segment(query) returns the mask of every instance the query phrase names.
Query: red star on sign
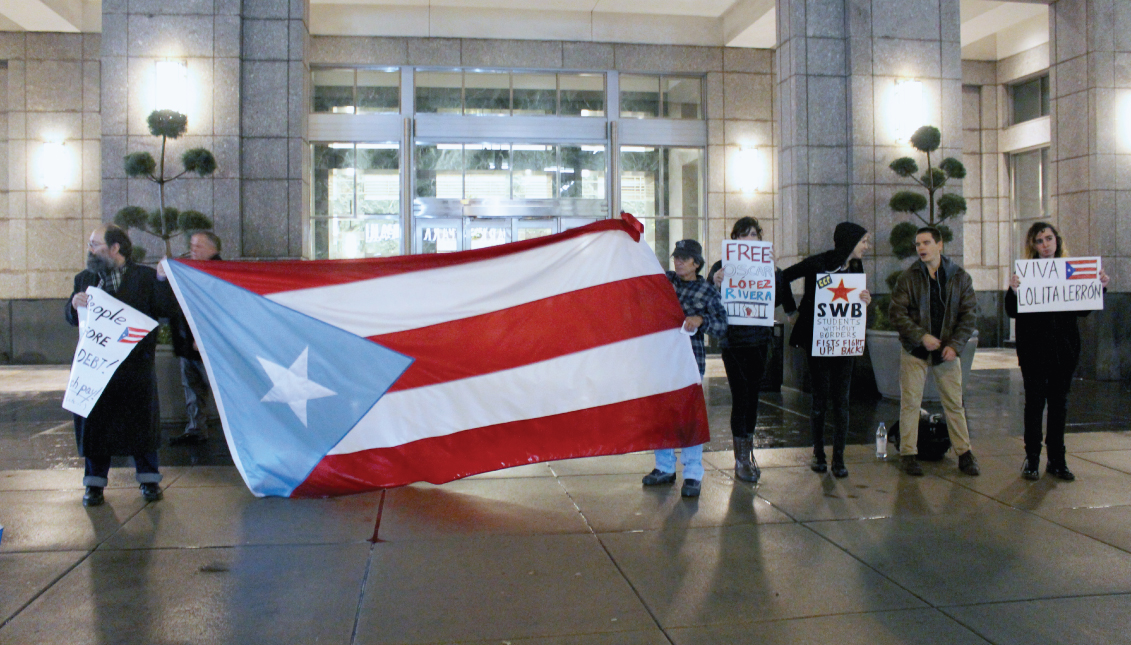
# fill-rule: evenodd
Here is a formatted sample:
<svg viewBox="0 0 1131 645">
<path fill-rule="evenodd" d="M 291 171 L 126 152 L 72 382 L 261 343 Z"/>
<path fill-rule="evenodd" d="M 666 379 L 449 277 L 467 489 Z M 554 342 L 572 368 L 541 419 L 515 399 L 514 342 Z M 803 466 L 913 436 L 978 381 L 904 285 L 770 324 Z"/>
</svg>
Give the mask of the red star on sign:
<svg viewBox="0 0 1131 645">
<path fill-rule="evenodd" d="M 842 280 L 841 278 L 839 286 L 827 288 L 834 294 L 832 300 L 842 299 L 847 302 L 849 301 L 847 296 L 852 291 L 857 289 L 853 288 L 848 288 L 844 286 L 843 278 Z"/>
</svg>

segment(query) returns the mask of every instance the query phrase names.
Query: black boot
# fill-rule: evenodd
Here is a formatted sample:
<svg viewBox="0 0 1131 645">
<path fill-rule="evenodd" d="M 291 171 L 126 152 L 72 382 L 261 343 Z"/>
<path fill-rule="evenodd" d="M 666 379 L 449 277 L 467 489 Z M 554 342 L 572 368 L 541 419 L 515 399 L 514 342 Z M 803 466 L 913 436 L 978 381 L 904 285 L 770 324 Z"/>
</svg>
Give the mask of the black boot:
<svg viewBox="0 0 1131 645">
<path fill-rule="evenodd" d="M 849 473 L 844 463 L 843 452 L 834 451 L 833 459 L 831 469 L 833 476 L 837 478 L 843 478 L 847 477 Z"/>
<path fill-rule="evenodd" d="M 753 444 L 753 436 L 748 436 L 740 437 L 733 437 L 735 460 L 735 475 L 737 479 L 745 482 L 756 483 L 759 481 L 761 472 L 752 454 Z"/>
<path fill-rule="evenodd" d="M 1050 474 L 1059 479 L 1066 481 L 1073 481 L 1077 478 L 1069 469 L 1064 459 L 1055 460 L 1050 458 L 1046 466 L 1046 471 Z"/>
<path fill-rule="evenodd" d="M 104 498 L 103 487 L 87 486 L 86 491 L 82 499 L 83 506 L 88 507 L 92 507 L 102 505 L 104 502 Z"/>
<path fill-rule="evenodd" d="M 1034 481 L 1039 480 L 1040 476 L 1039 471 L 1039 455 L 1027 455 L 1023 463 L 1021 475 L 1024 479 Z"/>
</svg>

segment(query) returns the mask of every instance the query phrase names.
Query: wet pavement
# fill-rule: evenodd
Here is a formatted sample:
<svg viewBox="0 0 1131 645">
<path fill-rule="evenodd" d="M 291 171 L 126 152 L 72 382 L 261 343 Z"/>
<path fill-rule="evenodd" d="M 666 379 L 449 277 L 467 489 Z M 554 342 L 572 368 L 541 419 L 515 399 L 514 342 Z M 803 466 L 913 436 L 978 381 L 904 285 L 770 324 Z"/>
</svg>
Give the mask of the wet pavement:
<svg viewBox="0 0 1131 645">
<path fill-rule="evenodd" d="M 1126 617 L 1131 614 L 1131 388 L 1128 383 L 1076 382 L 1070 399 L 1069 464 L 1079 479 L 1071 484 L 1044 475 L 1035 483 L 1020 478 L 1022 389 L 1010 352 L 981 351 L 967 388 L 967 410 L 982 477 L 959 474 L 953 456 L 924 466 L 926 477 L 912 478 L 872 454 L 874 423 L 898 417 L 896 401 L 854 400 L 847 480 L 817 475 L 808 470 L 808 396 L 791 388 L 762 397 L 757 454 L 764 476 L 756 487 L 734 480 L 728 425 L 729 393 L 717 360 L 708 368 L 707 393 L 712 432 L 701 499 L 680 499 L 678 485 L 642 489 L 639 477 L 653 466 L 648 453 L 533 464 L 436 486 L 420 484 L 387 491 L 325 500 L 256 499 L 245 488 L 222 441 L 162 451 L 165 500 L 145 503 L 128 468 L 114 468 L 103 507 L 83 509 L 81 475 L 69 415 L 59 407 L 66 369 L 0 367 L 0 644 L 296 643 L 371 644 L 502 643 L 532 645 L 776 643 L 1104 644 L 1127 642 Z"/>
</svg>

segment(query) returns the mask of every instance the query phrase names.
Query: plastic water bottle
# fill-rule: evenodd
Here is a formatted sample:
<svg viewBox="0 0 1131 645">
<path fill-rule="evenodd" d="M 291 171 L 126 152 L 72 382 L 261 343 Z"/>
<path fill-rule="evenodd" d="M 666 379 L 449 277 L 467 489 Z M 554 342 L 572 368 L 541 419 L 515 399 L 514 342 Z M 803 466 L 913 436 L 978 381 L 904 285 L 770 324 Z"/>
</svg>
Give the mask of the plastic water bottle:
<svg viewBox="0 0 1131 645">
<path fill-rule="evenodd" d="M 876 448 L 876 455 L 877 459 L 886 459 L 887 455 L 887 429 L 885 423 L 881 421 L 878 426 L 875 434 Z"/>
</svg>

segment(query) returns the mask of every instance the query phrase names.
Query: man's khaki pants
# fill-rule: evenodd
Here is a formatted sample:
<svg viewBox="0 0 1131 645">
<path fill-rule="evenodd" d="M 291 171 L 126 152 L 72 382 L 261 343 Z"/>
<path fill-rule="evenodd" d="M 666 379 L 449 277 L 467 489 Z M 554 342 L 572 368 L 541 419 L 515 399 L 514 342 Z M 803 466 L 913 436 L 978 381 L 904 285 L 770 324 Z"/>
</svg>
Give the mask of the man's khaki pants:
<svg viewBox="0 0 1131 645">
<path fill-rule="evenodd" d="M 941 395 L 949 436 L 956 455 L 960 455 L 970 450 L 970 442 L 962 395 L 962 370 L 960 357 L 935 366 L 902 350 L 900 368 L 901 403 L 900 420 L 900 453 L 905 456 L 918 454 L 917 444 L 921 405 L 928 369 L 932 372 Z"/>
</svg>

